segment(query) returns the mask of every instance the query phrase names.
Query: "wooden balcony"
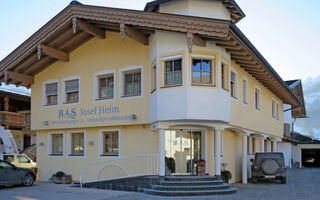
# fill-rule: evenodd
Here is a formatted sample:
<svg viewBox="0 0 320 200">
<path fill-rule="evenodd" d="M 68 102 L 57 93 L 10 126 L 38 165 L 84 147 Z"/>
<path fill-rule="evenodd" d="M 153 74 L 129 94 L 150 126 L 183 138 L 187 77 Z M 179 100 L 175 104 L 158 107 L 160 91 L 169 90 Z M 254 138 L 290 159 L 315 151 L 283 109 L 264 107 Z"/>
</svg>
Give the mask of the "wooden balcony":
<svg viewBox="0 0 320 200">
<path fill-rule="evenodd" d="M 10 112 L 4 111 L 0 111 L 0 125 L 7 127 L 7 128 L 12 127 L 24 128 L 25 126 L 25 115 L 20 113 Z"/>
</svg>

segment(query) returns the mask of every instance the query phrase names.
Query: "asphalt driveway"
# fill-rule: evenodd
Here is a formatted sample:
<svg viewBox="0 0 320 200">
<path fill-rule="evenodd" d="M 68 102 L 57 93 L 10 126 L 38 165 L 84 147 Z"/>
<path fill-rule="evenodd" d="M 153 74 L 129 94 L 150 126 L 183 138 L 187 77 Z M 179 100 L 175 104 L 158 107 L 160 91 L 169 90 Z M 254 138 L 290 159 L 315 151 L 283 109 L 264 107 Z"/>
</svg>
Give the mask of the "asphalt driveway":
<svg viewBox="0 0 320 200">
<path fill-rule="evenodd" d="M 264 181 L 257 184 L 249 184 L 245 185 L 239 184 L 233 184 L 233 186 L 238 188 L 238 194 L 230 195 L 203 197 L 185 197 L 181 198 L 175 197 L 174 199 L 209 199 L 224 200 L 228 199 L 233 200 L 258 200 L 283 199 L 306 200 L 304 199 L 313 200 L 320 200 L 320 168 L 305 168 L 303 169 L 290 169 L 288 173 L 288 181 L 286 185 L 271 181 Z M 90 189 L 83 189 L 71 187 L 67 185 L 58 185 L 42 182 L 37 182 L 31 187 L 0 187 L 0 200 L 107 200 L 112 199 L 123 200 L 128 199 L 132 200 L 141 199 L 173 199 L 172 197 L 162 197 L 146 195 L 142 193 L 136 193 L 117 191 L 113 191 Z"/>
</svg>

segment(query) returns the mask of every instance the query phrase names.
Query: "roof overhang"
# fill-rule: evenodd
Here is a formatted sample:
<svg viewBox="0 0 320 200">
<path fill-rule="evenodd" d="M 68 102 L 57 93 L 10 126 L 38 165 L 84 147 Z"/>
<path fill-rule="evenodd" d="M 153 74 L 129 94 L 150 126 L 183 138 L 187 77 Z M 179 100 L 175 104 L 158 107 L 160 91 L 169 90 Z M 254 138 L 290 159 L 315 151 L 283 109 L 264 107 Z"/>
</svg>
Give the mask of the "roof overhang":
<svg viewBox="0 0 320 200">
<path fill-rule="evenodd" d="M 33 82 L 33 77 L 40 72 L 52 64 L 58 61 L 69 62 L 69 53 L 89 40 L 94 37 L 105 38 L 105 31 L 120 32 L 121 38 L 125 35 L 137 41 L 143 45 L 148 45 L 148 36 L 156 30 L 162 30 L 175 32 L 186 33 L 189 51 L 191 51 L 192 45 L 205 46 L 207 41 L 215 42 L 217 46 L 224 48 L 230 53 L 232 59 L 249 73 L 286 103 L 295 106 L 300 106 L 299 100 L 292 91 L 237 27 L 229 21 L 215 19 L 149 12 L 121 9 L 73 4 L 71 4 L 62 11 L 16 49 L 3 60 L 0 63 L 0 81 L 2 82 L 29 87 Z"/>
<path fill-rule="evenodd" d="M 230 17 L 232 21 L 232 22 L 236 23 L 238 22 L 245 17 L 245 15 L 241 8 L 239 6 L 235 1 L 236 0 L 216 0 L 214 1 L 219 1 L 223 3 L 229 11 L 230 13 Z M 157 0 L 147 3 L 144 9 L 144 11 L 153 12 L 157 11 L 159 7 L 160 4 L 168 2 L 174 0 Z"/>
<path fill-rule="evenodd" d="M 286 83 L 293 92 L 298 98 L 299 99 L 301 104 L 298 106 L 294 107 L 291 109 L 292 117 L 295 118 L 306 118 L 306 111 L 304 99 L 303 89 L 302 85 L 302 81 L 299 79 L 297 80 L 284 81 L 286 82 Z"/>
</svg>

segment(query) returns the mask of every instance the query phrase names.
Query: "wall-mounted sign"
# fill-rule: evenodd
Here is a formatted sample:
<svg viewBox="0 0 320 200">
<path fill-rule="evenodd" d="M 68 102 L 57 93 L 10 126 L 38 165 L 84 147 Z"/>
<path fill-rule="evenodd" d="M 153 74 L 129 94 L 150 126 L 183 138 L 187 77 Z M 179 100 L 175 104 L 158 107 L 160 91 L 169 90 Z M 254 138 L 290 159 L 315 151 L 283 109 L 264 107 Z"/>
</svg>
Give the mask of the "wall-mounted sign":
<svg viewBox="0 0 320 200">
<path fill-rule="evenodd" d="M 136 119 L 136 115 L 132 114 L 128 115 L 121 115 L 120 108 L 119 106 L 115 106 L 111 105 L 109 106 L 96 106 L 92 108 L 67 108 L 58 110 L 58 113 L 57 120 L 51 120 L 49 124 L 53 125 L 68 124 L 72 124 L 91 123 L 95 122 L 98 123 L 102 123 L 110 121 L 128 120 L 132 120 Z"/>
</svg>

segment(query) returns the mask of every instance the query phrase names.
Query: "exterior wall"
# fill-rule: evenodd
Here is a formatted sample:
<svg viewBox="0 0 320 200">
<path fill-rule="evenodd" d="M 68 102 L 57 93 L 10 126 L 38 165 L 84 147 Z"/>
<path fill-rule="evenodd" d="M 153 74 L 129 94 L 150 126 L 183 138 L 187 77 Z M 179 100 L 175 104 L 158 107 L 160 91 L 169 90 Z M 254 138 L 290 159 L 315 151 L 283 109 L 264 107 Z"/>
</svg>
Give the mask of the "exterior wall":
<svg viewBox="0 0 320 200">
<path fill-rule="evenodd" d="M 301 148 L 297 145 L 291 145 L 292 158 L 293 162 L 293 163 L 300 162 L 300 167 L 302 166 L 301 153 Z"/>
<path fill-rule="evenodd" d="M 32 101 L 31 105 L 32 109 L 32 130 L 39 130 L 63 128 L 106 126 L 111 125 L 136 124 L 148 124 L 150 119 L 148 107 L 150 102 L 149 100 L 150 82 L 149 78 L 150 68 L 149 56 L 150 51 L 149 46 L 144 46 L 127 37 L 122 43 L 119 33 L 108 33 L 105 40 L 94 38 L 77 49 L 70 54 L 70 62 L 57 62 L 35 76 L 35 82 L 32 86 Z M 119 87 L 120 70 L 133 66 L 141 66 L 143 73 L 143 84 L 141 97 L 128 98 L 124 98 L 120 100 Z M 114 70 L 115 94 L 113 100 L 99 101 L 95 103 L 94 93 L 95 91 L 94 86 L 95 74 L 106 70 Z M 79 96 L 80 104 L 63 104 L 61 100 L 62 96 L 62 80 L 71 76 L 80 76 L 80 92 Z M 59 102 L 58 106 L 42 106 L 42 101 L 43 83 L 49 80 L 59 80 Z M 99 106 L 107 108 L 111 106 L 115 106 L 119 107 L 119 113 L 111 114 L 81 115 L 81 110 L 95 109 L 99 110 Z M 124 116 L 133 114 L 137 116 L 137 120 L 116 120 L 97 122 L 89 122 L 87 118 L 101 117 Z M 76 115 L 69 123 L 53 124 L 54 122 L 59 121 L 59 110 L 63 110 L 64 114 L 68 109 L 69 113 L 71 109 L 76 109 Z M 43 125 L 43 121 L 49 121 L 49 126 Z"/>
<path fill-rule="evenodd" d="M 281 112 L 283 109 L 282 105 L 283 105 L 282 101 L 275 95 L 271 91 L 266 88 L 255 79 L 236 64 L 233 61 L 231 68 L 237 73 L 238 91 L 238 95 L 237 99 L 231 97 L 231 120 L 230 124 L 236 126 L 246 128 L 250 130 L 255 131 L 277 137 L 282 138 L 283 134 L 283 113 Z M 280 104 L 280 120 L 276 120 L 272 118 L 272 98 L 281 103 Z M 246 78 L 248 82 L 248 103 L 247 105 L 243 103 L 242 80 L 244 78 Z M 260 89 L 261 99 L 261 111 L 255 109 L 254 94 L 256 87 Z"/>
<path fill-rule="evenodd" d="M 292 153 L 292 146 L 291 148 L 292 144 L 290 143 L 284 142 L 281 142 L 277 143 L 278 152 L 282 152 L 284 154 L 285 166 L 287 167 L 291 166 L 291 165 L 290 161 L 291 163 Z"/>
<path fill-rule="evenodd" d="M 45 144 L 42 146 L 38 144 L 37 157 L 37 163 L 39 170 L 39 181 L 48 181 L 52 174 L 56 173 L 58 171 L 63 171 L 68 174 L 71 174 L 74 181 L 79 181 L 80 171 L 85 164 L 92 162 L 106 160 L 113 157 L 101 157 L 99 154 L 99 131 L 104 130 L 119 130 L 120 138 L 120 149 L 119 153 L 121 157 L 143 154 L 158 154 L 158 133 L 150 131 L 150 126 L 143 127 L 140 125 L 135 126 L 127 126 L 91 128 L 77 129 L 64 129 L 45 131 L 37 131 L 37 142 Z M 85 156 L 79 157 L 72 157 L 67 155 L 67 150 L 68 146 L 66 136 L 69 131 L 78 131 L 85 132 Z M 64 156 L 60 157 L 54 157 L 48 156 L 48 133 L 56 133 L 64 132 Z M 111 169 L 110 174 L 114 173 L 117 169 Z M 93 142 L 93 145 L 88 144 L 89 140 Z M 141 168 L 148 166 L 141 165 Z"/>
<path fill-rule="evenodd" d="M 220 2 L 213 1 L 207 0 L 181 0 L 183 1 L 179 1 L 167 2 L 162 4 L 161 3 L 159 12 L 166 13 L 180 14 L 187 15 L 204 17 L 211 18 L 219 19 L 230 20 L 230 14 L 226 7 Z"/>
</svg>

